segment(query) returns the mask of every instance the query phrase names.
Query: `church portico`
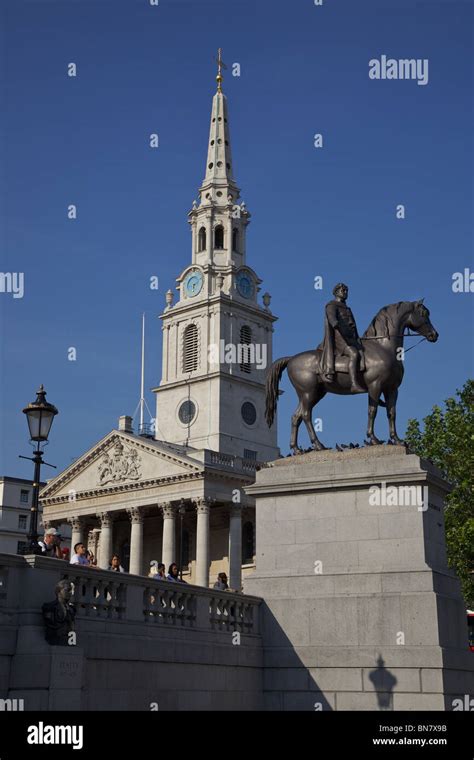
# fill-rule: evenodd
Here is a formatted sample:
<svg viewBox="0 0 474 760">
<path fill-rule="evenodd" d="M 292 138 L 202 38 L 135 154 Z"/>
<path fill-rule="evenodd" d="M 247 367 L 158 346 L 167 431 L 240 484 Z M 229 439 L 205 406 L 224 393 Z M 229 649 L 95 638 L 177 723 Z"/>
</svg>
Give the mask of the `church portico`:
<svg viewBox="0 0 474 760">
<path fill-rule="evenodd" d="M 67 521 L 72 527 L 72 547 L 79 542 L 85 543 L 95 556 L 99 567 L 107 570 L 112 554 L 118 554 L 123 567 L 132 574 L 147 575 L 152 562 L 164 562 L 167 571 L 173 561 L 183 570 L 183 579 L 197 585 L 208 586 L 214 583 L 219 572 L 226 571 L 232 588 L 240 588 L 242 576 L 242 512 L 246 514 L 246 525 L 254 525 L 254 512 L 252 500 L 244 495 L 243 487 L 253 482 L 257 462 L 214 451 L 177 447 L 117 430 L 112 432 L 59 476 L 48 483 L 41 495 L 47 522 L 58 527 Z M 132 475 L 138 472 L 140 479 L 130 479 L 119 465 L 124 458 L 133 463 Z M 253 565 L 253 551 L 247 550 L 246 564 Z M 116 466 L 104 477 L 104 467 L 114 461 Z M 155 477 L 148 476 L 153 468 Z"/>
<path fill-rule="evenodd" d="M 194 501 L 187 499 L 137 506 L 120 503 L 105 511 L 72 517 L 67 521 L 73 526 L 75 543 L 84 542 L 97 559 L 98 567 L 108 569 L 112 555 L 118 553 L 122 564 L 130 574 L 147 575 L 152 562 L 164 562 L 167 571 L 173 561 L 183 568 L 184 579 L 197 585 L 209 586 L 215 581 L 219 572 L 224 571 L 228 574 L 230 588 L 240 589 L 242 584 L 242 514 L 246 514 L 246 524 L 254 525 L 254 509 L 248 505 L 244 510 L 240 504 L 218 502 L 208 497 L 201 497 Z M 50 523 L 59 527 L 61 523 L 56 519 Z M 253 556 L 248 558 L 253 563 Z"/>
</svg>

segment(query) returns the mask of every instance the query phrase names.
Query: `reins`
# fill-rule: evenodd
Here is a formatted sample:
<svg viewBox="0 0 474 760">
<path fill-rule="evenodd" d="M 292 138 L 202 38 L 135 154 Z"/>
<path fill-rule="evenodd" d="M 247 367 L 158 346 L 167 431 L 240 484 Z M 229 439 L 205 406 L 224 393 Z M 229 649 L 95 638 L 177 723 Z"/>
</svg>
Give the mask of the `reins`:
<svg viewBox="0 0 474 760">
<path fill-rule="evenodd" d="M 362 337 L 360 341 L 367 340 L 384 340 L 388 338 L 397 338 L 414 337 L 418 337 L 418 334 L 408 332 L 401 335 L 387 336 L 382 336 Z M 420 341 L 409 348 L 403 350 L 405 354 L 417 346 L 422 342 L 426 340 L 424 336 Z"/>
</svg>

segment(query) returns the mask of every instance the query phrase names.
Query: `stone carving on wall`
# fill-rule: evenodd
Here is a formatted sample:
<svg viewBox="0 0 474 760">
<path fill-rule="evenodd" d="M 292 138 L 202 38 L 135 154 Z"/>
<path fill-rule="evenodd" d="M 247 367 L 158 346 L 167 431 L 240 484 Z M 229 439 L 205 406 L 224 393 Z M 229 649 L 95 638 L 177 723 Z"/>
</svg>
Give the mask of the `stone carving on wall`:
<svg viewBox="0 0 474 760">
<path fill-rule="evenodd" d="M 104 454 L 98 466 L 98 485 L 104 485 L 111 482 L 115 483 L 127 480 L 138 480 L 141 476 L 141 459 L 135 448 L 125 448 L 119 440 L 110 452 Z"/>
</svg>

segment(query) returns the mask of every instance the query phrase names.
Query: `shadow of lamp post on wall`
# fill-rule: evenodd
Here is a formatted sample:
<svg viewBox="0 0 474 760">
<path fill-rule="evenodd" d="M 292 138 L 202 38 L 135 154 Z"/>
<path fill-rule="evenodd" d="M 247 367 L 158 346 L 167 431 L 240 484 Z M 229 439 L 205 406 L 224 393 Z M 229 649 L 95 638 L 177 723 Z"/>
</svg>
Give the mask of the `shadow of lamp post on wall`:
<svg viewBox="0 0 474 760">
<path fill-rule="evenodd" d="M 30 434 L 30 441 L 35 442 L 37 446 L 33 453 L 33 457 L 19 456 L 19 458 L 28 459 L 34 462 L 34 475 L 30 525 L 26 544 L 21 554 L 42 554 L 41 548 L 38 543 L 38 518 L 40 479 L 40 470 L 42 464 L 55 468 L 55 466 L 43 461 L 43 452 L 40 444 L 46 445 L 53 420 L 58 411 L 55 406 L 46 401 L 46 393 L 42 384 L 40 385 L 36 400 L 27 405 L 22 411 L 26 415 Z"/>
</svg>

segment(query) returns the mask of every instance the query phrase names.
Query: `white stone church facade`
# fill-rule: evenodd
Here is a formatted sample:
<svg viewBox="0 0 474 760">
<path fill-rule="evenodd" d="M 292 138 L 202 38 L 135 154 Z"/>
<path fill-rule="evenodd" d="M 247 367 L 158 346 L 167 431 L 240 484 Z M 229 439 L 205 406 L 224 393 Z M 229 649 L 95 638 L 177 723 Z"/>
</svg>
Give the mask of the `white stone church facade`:
<svg viewBox="0 0 474 760">
<path fill-rule="evenodd" d="M 175 304 L 171 289 L 166 295 L 166 307 L 162 315 L 163 345 L 162 378 L 156 393 L 156 421 L 154 437 L 133 431 L 131 417 L 121 416 L 119 426 L 47 484 L 41 493 L 43 524 L 57 526 L 68 522 L 72 528 L 72 545 L 82 539 L 98 558 L 99 566 L 107 568 L 112 554 L 117 552 L 131 573 L 147 575 L 151 560 L 183 564 L 183 579 L 202 586 L 212 585 L 220 571 L 227 571 L 231 588 L 241 589 L 242 576 L 253 571 L 255 556 L 255 512 L 253 499 L 245 495 L 243 488 L 254 481 L 256 466 L 278 457 L 276 422 L 269 430 L 264 419 L 266 368 L 272 364 L 273 316 L 268 293 L 258 302 L 261 280 L 247 263 L 246 234 L 250 217 L 234 179 L 226 99 L 218 76 L 218 88 L 213 100 L 205 177 L 188 216 L 192 235 L 192 259 L 177 279 L 179 296 Z"/>
</svg>

